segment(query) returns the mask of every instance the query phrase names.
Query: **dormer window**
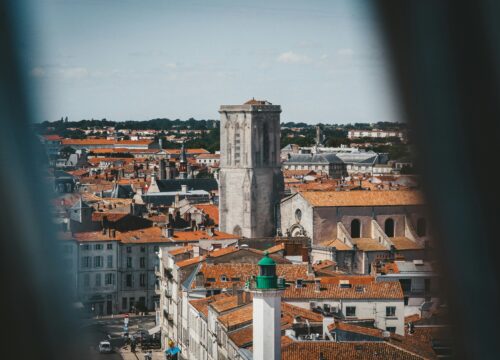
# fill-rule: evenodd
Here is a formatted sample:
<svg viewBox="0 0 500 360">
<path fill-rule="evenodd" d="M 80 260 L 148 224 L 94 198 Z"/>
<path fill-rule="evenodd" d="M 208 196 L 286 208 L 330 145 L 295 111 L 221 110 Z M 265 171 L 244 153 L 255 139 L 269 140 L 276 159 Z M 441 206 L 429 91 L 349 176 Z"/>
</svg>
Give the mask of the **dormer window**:
<svg viewBox="0 0 500 360">
<path fill-rule="evenodd" d="M 229 281 L 228 277 L 225 275 L 221 275 L 221 276 L 220 278 L 222 282 L 225 282 Z"/>
</svg>

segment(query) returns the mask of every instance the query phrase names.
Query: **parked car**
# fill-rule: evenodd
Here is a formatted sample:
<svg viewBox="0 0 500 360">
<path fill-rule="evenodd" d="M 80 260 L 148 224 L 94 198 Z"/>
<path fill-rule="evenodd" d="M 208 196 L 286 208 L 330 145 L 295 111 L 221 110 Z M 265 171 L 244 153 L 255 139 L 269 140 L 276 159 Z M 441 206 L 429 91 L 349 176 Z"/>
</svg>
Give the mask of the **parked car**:
<svg viewBox="0 0 500 360">
<path fill-rule="evenodd" d="M 101 341 L 99 344 L 99 352 L 102 353 L 110 353 L 112 352 L 112 348 L 110 342 L 108 341 Z"/>
</svg>

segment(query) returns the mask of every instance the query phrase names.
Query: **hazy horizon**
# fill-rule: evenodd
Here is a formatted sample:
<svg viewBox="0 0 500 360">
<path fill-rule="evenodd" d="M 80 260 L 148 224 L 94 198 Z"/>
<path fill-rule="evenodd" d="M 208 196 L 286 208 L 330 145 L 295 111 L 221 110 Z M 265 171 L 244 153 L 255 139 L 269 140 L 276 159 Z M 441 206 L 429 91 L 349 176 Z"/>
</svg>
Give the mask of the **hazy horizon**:
<svg viewBox="0 0 500 360">
<path fill-rule="evenodd" d="M 153 0 L 142 2 L 131 0 L 28 0 L 27 10 L 32 19 L 27 35 L 36 46 L 22 52 L 39 110 L 37 121 L 53 121 L 67 116 L 70 121 L 105 118 L 114 121 L 136 120 L 141 121 L 157 118 L 182 119 L 219 119 L 218 108 L 223 104 L 241 104 L 253 97 L 283 106 L 282 122 L 328 123 L 375 123 L 381 121 L 400 121 L 390 85 L 387 61 L 368 2 L 352 0 L 320 1 L 277 1 L 270 3 L 258 0 L 249 5 L 242 2 L 215 0 L 208 3 L 201 1 L 175 1 Z"/>
</svg>

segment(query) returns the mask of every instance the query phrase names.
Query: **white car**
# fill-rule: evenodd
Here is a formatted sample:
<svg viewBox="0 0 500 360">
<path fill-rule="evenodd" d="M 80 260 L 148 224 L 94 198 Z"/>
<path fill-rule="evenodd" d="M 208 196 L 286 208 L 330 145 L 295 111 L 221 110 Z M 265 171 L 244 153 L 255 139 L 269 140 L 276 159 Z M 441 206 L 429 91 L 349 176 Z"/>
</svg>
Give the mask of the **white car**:
<svg viewBox="0 0 500 360">
<path fill-rule="evenodd" d="M 108 341 L 101 341 L 99 344 L 99 352 L 102 353 L 110 353 L 112 352 L 112 348 L 110 342 Z"/>
</svg>

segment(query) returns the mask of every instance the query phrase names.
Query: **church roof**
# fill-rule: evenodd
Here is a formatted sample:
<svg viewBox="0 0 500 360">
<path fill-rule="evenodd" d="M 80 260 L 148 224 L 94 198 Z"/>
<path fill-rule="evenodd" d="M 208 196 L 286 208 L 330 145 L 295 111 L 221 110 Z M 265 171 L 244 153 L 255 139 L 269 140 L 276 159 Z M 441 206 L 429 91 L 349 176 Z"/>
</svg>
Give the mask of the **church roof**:
<svg viewBox="0 0 500 360">
<path fill-rule="evenodd" d="M 170 192 L 181 191 L 181 185 L 187 185 L 189 191 L 190 189 L 199 190 L 203 190 L 209 192 L 213 191 L 218 190 L 218 184 L 216 179 L 210 178 L 202 178 L 198 179 L 174 179 L 160 180 L 156 180 L 157 185 L 160 192 Z"/>
<path fill-rule="evenodd" d="M 347 206 L 400 206 L 423 205 L 424 201 L 421 193 L 417 191 L 405 190 L 392 190 L 388 191 L 322 191 L 324 192 L 312 191 L 300 192 L 301 196 L 314 207 Z"/>
</svg>

